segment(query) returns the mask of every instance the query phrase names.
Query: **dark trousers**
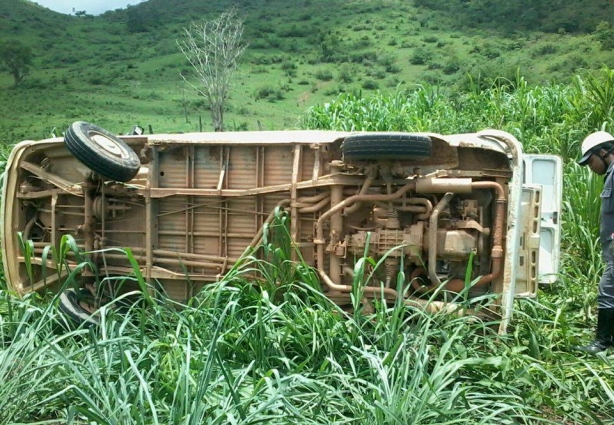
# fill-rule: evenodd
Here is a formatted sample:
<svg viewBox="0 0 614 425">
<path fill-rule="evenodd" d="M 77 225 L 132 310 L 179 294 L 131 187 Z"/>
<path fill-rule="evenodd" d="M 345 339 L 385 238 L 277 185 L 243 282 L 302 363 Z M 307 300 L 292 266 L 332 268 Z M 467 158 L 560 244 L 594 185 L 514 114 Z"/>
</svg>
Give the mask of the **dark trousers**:
<svg viewBox="0 0 614 425">
<path fill-rule="evenodd" d="M 599 309 L 614 309 L 614 257 L 612 253 L 612 241 L 606 246 L 604 248 L 602 257 L 605 263 L 605 269 L 599 283 L 598 297 L 597 300 Z"/>
</svg>

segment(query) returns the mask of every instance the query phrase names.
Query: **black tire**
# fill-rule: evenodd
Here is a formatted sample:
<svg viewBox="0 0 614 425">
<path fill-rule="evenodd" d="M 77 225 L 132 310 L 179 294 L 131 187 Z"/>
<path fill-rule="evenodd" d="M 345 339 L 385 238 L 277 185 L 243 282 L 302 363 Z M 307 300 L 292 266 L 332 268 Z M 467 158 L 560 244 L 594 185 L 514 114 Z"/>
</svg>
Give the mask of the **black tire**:
<svg viewBox="0 0 614 425">
<path fill-rule="evenodd" d="M 99 175 L 107 179 L 122 182 L 126 182 L 132 179 L 138 173 L 141 164 L 137 154 L 124 142 L 108 131 L 94 124 L 78 121 L 70 125 L 65 134 L 64 139 L 68 150 L 82 163 Z"/>
<path fill-rule="evenodd" d="M 341 147 L 344 162 L 371 160 L 396 159 L 402 160 L 407 159 L 418 159 L 429 158 L 432 153 L 432 142 L 429 136 L 417 135 L 402 133 L 376 133 L 374 134 L 357 134 L 351 135 L 345 138 Z"/>
<path fill-rule="evenodd" d="M 59 307 L 60 311 L 70 318 L 72 322 L 79 326 L 98 326 L 100 323 L 100 319 L 97 313 L 86 310 L 81 303 L 96 305 L 94 297 L 89 290 L 85 289 L 76 290 L 72 288 L 68 288 L 60 294 L 59 301 Z"/>
</svg>

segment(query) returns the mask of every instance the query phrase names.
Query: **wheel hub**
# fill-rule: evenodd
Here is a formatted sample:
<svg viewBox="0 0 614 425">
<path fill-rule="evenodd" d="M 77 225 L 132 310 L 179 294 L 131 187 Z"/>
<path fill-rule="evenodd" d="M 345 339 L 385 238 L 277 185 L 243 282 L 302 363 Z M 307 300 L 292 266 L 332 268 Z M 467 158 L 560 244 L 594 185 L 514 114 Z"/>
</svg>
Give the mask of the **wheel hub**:
<svg viewBox="0 0 614 425">
<path fill-rule="evenodd" d="M 117 144 L 111 139 L 101 134 L 97 133 L 92 133 L 94 134 L 90 134 L 91 139 L 101 148 L 112 155 L 121 158 L 128 158 L 128 153 L 121 146 Z"/>
</svg>

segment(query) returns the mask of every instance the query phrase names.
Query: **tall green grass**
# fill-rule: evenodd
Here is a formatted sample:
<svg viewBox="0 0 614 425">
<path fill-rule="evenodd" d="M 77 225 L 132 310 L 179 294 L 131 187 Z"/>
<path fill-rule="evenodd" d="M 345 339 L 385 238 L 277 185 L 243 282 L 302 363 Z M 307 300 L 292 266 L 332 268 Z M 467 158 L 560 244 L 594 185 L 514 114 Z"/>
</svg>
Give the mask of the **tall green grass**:
<svg viewBox="0 0 614 425">
<path fill-rule="evenodd" d="M 76 328 L 58 313 L 54 300 L 44 302 L 35 294 L 21 300 L 0 291 L 0 383 L 0 423 L 199 424 L 303 423 L 308 424 L 398 424 L 415 423 L 428 424 L 555 423 L 562 418 L 579 423 L 605 423 L 614 417 L 601 407 L 611 402 L 613 372 L 606 357 L 579 362 L 570 356 L 566 365 L 557 360 L 561 336 L 555 329 L 561 325 L 545 319 L 541 303 L 522 308 L 516 331 L 498 338 L 490 325 L 470 317 L 430 314 L 396 303 L 374 302 L 374 312 L 366 316 L 345 313 L 320 293 L 314 271 L 302 264 L 288 261 L 287 228 L 280 222 L 273 224 L 262 250 L 268 262 L 247 254 L 223 281 L 210 285 L 181 309 L 143 291 L 141 300 L 120 311 L 105 306 L 100 310 L 101 326 L 94 328 Z M 135 268 L 135 279 L 143 279 Z M 255 285 L 254 274 L 261 277 Z"/>
</svg>

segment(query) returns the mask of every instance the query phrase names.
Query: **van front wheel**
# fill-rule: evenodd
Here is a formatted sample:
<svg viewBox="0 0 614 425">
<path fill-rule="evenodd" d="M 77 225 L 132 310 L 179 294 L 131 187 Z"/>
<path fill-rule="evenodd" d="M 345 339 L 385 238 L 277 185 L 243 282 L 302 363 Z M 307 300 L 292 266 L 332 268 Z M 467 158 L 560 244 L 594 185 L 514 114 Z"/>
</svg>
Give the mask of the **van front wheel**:
<svg viewBox="0 0 614 425">
<path fill-rule="evenodd" d="M 429 158 L 432 153 L 432 141 L 429 136 L 403 133 L 379 133 L 374 134 L 370 133 L 360 134 L 353 134 L 345 138 L 341 146 L 342 153 L 344 162 L 372 160 L 396 160 L 419 159 Z"/>
</svg>

